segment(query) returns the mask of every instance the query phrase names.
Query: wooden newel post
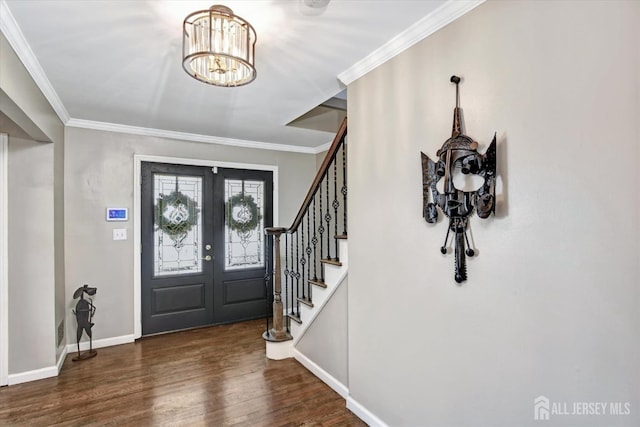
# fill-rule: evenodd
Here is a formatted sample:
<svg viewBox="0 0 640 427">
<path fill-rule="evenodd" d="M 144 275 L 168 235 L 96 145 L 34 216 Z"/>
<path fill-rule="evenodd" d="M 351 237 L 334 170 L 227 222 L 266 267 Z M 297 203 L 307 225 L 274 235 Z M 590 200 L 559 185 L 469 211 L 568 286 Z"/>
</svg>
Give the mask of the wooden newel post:
<svg viewBox="0 0 640 427">
<path fill-rule="evenodd" d="M 262 335 L 264 339 L 270 341 L 284 341 L 292 339 L 291 335 L 286 331 L 284 327 L 283 304 L 281 294 L 282 290 L 281 273 L 280 237 L 287 229 L 280 227 L 265 228 L 265 234 L 268 236 L 273 236 L 274 244 L 273 254 L 275 262 L 275 269 L 273 277 L 273 289 L 274 293 L 273 308 L 273 327 Z"/>
</svg>

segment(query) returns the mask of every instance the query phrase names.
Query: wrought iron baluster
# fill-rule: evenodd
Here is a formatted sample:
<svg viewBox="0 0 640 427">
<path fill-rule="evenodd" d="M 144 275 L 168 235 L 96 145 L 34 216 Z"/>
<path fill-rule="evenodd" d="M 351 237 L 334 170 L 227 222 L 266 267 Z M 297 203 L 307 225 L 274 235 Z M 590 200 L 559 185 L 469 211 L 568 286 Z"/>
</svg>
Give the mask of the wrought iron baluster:
<svg viewBox="0 0 640 427">
<path fill-rule="evenodd" d="M 327 171 L 326 178 L 326 212 L 325 216 L 326 228 L 327 234 L 326 232 L 327 242 L 326 240 L 327 246 L 327 260 L 331 260 L 330 247 L 330 232 L 331 228 L 330 224 L 331 220 L 330 207 L 329 195 L 330 191 L 329 182 L 329 174 Z"/>
<path fill-rule="evenodd" d="M 313 255 L 314 263 L 313 261 L 314 275 L 314 281 L 317 281 L 317 262 L 316 246 L 318 242 L 317 236 L 316 233 L 316 198 L 314 194 L 313 201 L 313 237 L 312 241 L 313 245 Z"/>
<path fill-rule="evenodd" d="M 285 268 L 284 272 L 285 278 L 285 290 L 284 288 L 285 294 L 285 313 L 289 314 L 289 301 L 288 296 L 289 292 L 289 285 L 288 256 L 287 252 L 288 246 L 288 234 L 284 233 L 285 239 Z M 290 321 L 288 317 L 285 320 L 285 325 L 288 333 L 290 331 Z"/>
<path fill-rule="evenodd" d="M 323 193 L 323 187 L 321 182 L 319 188 L 319 211 L 320 218 L 318 230 L 319 235 L 320 247 L 320 258 L 324 257 L 323 250 L 323 232 L 324 234 L 323 217 L 322 203 Z M 324 279 L 323 269 L 321 269 L 321 274 Z"/>
<path fill-rule="evenodd" d="M 334 199 L 332 205 L 334 209 L 334 233 L 335 255 L 335 261 L 339 261 L 338 242 L 337 235 L 338 237 L 338 213 L 339 203 L 337 193 L 338 195 L 337 188 L 337 155 L 334 158 Z"/>
<path fill-rule="evenodd" d="M 311 255 L 312 251 L 310 243 L 310 215 L 307 211 L 307 228 L 309 235 L 307 239 L 306 253 L 308 262 L 307 263 L 307 283 L 306 281 L 308 300 L 310 301 L 312 300 L 311 293 L 311 282 L 310 284 L 311 276 Z"/>
<path fill-rule="evenodd" d="M 300 229 L 301 231 L 301 241 L 302 255 L 300 259 L 300 264 L 302 272 L 301 276 L 302 278 L 301 284 L 302 290 L 302 298 L 306 300 L 305 281 L 305 266 L 306 262 L 305 253 L 305 233 L 304 220 L 302 220 Z"/>
<path fill-rule="evenodd" d="M 342 153 L 343 177 L 343 185 L 341 189 L 343 196 L 343 233 L 346 237 L 347 233 L 347 178 L 346 163 L 347 159 L 346 158 L 346 138 L 343 138 Z"/>
<path fill-rule="evenodd" d="M 293 268 L 294 262 L 294 248 L 293 235 L 291 235 L 287 234 L 287 236 L 291 238 L 290 249 L 290 255 L 291 263 L 289 271 L 289 275 L 291 278 L 291 314 L 295 314 L 295 305 L 294 300 L 295 296 L 294 287 L 294 270 L 293 272 L 294 266 Z"/>
<path fill-rule="evenodd" d="M 296 236 L 296 270 L 295 274 L 296 282 L 296 295 L 299 296 L 300 294 L 300 283 L 299 278 L 300 280 L 299 264 L 300 266 L 299 260 L 300 262 L 299 253 L 299 233 L 295 232 Z M 296 304 L 297 310 L 297 314 L 299 318 L 300 315 L 300 303 L 298 300 Z"/>
</svg>

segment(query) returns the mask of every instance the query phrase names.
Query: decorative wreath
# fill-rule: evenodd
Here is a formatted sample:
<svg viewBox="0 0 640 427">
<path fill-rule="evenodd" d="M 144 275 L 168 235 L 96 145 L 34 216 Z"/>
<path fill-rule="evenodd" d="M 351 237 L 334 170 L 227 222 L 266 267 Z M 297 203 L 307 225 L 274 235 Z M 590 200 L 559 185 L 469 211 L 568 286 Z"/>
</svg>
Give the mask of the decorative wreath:
<svg viewBox="0 0 640 427">
<path fill-rule="evenodd" d="M 167 195 L 160 193 L 155 209 L 155 222 L 157 229 L 161 230 L 173 239 L 189 232 L 193 226 L 197 224 L 197 220 L 199 209 L 196 202 L 193 199 L 179 191 L 175 191 Z"/>
<path fill-rule="evenodd" d="M 258 207 L 251 195 L 244 194 L 240 193 L 233 196 L 228 200 L 226 208 L 227 214 L 227 224 L 231 230 L 235 231 L 238 233 L 246 233 L 252 231 L 258 226 L 259 222 L 262 218 L 258 210 Z M 236 208 L 241 208 L 237 210 Z"/>
</svg>

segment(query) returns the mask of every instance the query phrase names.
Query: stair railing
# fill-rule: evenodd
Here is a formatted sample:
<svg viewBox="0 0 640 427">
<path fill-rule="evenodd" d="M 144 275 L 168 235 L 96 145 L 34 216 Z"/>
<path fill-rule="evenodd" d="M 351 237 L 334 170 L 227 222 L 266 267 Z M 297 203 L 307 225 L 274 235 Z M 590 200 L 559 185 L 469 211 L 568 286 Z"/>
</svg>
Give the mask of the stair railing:
<svg viewBox="0 0 640 427">
<path fill-rule="evenodd" d="M 263 335 L 264 340 L 277 342 L 291 339 L 290 330 L 290 320 L 301 323 L 300 304 L 313 305 L 312 293 L 313 286 L 326 287 L 322 263 L 340 265 L 338 239 L 347 239 L 347 119 L 345 117 L 290 228 L 278 227 L 265 228 L 267 247 L 267 271 L 265 278 L 268 290 L 271 278 L 273 278 L 273 298 L 270 302 L 273 310 L 272 322 L 266 321 L 266 331 Z"/>
</svg>

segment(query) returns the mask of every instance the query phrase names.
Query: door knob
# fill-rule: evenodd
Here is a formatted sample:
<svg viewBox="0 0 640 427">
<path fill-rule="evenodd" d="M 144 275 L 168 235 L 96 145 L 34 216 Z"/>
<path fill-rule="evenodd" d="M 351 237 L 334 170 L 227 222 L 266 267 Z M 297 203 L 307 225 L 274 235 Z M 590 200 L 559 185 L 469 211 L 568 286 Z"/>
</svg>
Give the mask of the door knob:
<svg viewBox="0 0 640 427">
<path fill-rule="evenodd" d="M 202 260 L 206 261 L 210 261 L 212 260 L 212 256 L 210 255 L 206 255 L 205 257 L 201 258 Z"/>
</svg>

